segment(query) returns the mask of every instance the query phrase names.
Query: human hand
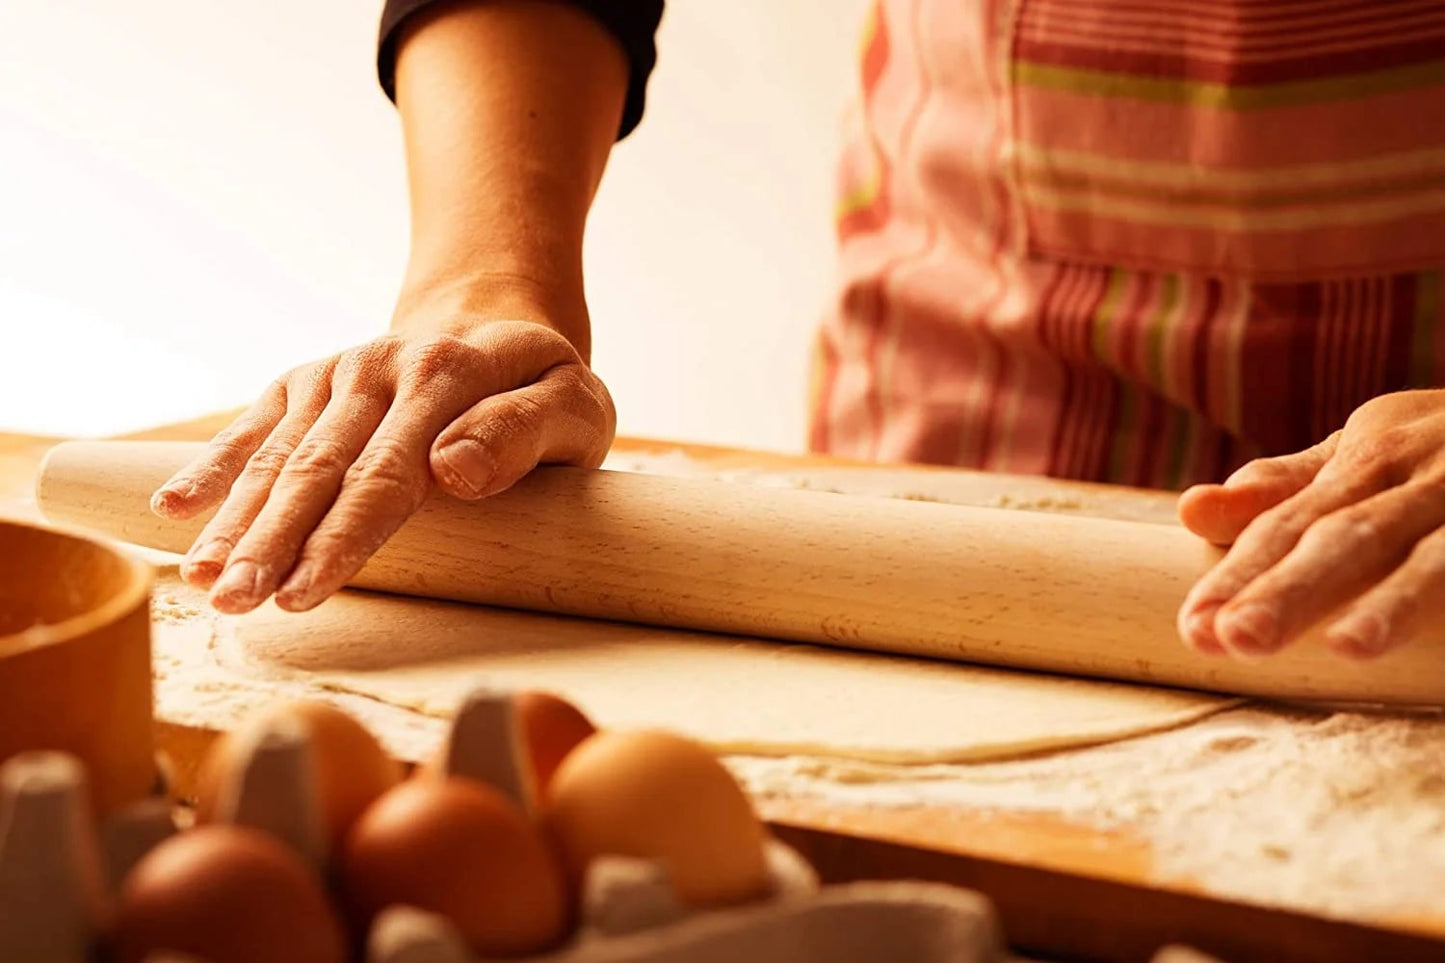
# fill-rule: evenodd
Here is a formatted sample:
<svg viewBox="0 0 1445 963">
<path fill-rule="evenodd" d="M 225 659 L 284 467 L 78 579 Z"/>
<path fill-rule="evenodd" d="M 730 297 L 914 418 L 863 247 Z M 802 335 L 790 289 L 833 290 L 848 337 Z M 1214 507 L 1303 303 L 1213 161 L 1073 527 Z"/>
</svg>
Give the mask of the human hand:
<svg viewBox="0 0 1445 963">
<path fill-rule="evenodd" d="M 1325 620 L 1324 642 L 1342 654 L 1363 659 L 1378 656 L 1408 641 L 1445 597 L 1445 390 L 1418 390 L 1380 396 L 1357 408 L 1343 428 L 1315 447 L 1296 454 L 1252 461 L 1220 485 L 1195 486 L 1182 495 L 1178 512 L 1186 527 L 1212 542 L 1231 546 L 1225 558 L 1201 579 L 1186 598 L 1177 621 L 1184 641 L 1201 652 L 1249 657 L 1273 654 Z"/>
<path fill-rule="evenodd" d="M 218 435 L 203 454 L 153 494 L 152 509 L 166 518 L 187 519 L 220 504 L 180 566 L 186 582 L 210 589 L 211 604 L 227 614 L 250 611 L 274 593 L 278 606 L 295 612 L 312 608 L 346 583 L 423 502 L 435 485 L 456 498 L 478 499 L 503 491 L 540 463 L 567 463 L 591 468 L 601 464 L 615 433 L 615 410 L 607 390 L 567 339 L 542 323 L 495 321 L 448 328 L 422 326 L 392 333 L 329 358 L 293 369 L 270 386 L 255 404 Z"/>
</svg>

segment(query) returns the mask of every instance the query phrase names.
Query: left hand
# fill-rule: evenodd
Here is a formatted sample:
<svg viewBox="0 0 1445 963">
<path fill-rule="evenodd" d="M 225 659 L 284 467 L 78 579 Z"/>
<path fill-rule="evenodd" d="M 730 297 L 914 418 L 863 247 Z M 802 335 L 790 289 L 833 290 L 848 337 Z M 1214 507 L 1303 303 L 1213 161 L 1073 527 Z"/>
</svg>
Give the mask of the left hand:
<svg viewBox="0 0 1445 963">
<path fill-rule="evenodd" d="M 1194 586 L 1181 608 L 1177 622 L 1184 641 L 1200 652 L 1258 658 L 1280 650 L 1326 619 L 1324 641 L 1336 651 L 1359 659 L 1380 656 L 1410 639 L 1436 607 L 1445 607 L 1445 390 L 1417 390 L 1379 396 L 1358 408 L 1342 429 L 1306 452 L 1249 462 L 1221 485 L 1198 485 L 1182 494 L 1178 514 L 1188 529 L 1216 544 L 1231 546 L 1226 556 Z"/>
</svg>

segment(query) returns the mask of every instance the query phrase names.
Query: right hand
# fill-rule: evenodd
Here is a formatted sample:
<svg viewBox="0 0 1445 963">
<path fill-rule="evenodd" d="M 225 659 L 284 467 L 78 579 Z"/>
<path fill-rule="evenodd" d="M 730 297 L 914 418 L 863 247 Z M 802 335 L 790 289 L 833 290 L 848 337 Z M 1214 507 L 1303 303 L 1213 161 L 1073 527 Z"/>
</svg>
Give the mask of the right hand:
<svg viewBox="0 0 1445 963">
<path fill-rule="evenodd" d="M 480 499 L 507 489 L 541 462 L 595 467 L 602 462 L 615 433 L 615 409 L 607 390 L 567 339 L 545 324 L 526 321 L 484 321 L 474 325 L 414 326 L 288 372 L 213 440 L 206 452 L 156 491 L 151 507 L 164 518 L 185 519 L 221 505 L 184 560 L 180 573 L 189 583 L 210 589 L 212 605 L 226 613 L 249 612 L 273 594 L 279 607 L 296 612 L 312 608 L 345 584 L 437 487 L 457 498 Z"/>
</svg>

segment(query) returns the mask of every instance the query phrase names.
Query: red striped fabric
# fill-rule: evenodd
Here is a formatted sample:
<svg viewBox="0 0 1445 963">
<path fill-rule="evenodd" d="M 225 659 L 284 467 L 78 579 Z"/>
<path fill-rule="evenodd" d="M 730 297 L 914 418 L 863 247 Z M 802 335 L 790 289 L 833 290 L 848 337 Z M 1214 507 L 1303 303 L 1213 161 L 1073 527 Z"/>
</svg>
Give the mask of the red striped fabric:
<svg viewBox="0 0 1445 963">
<path fill-rule="evenodd" d="M 1445 264 L 1445 7 L 1434 0 L 1003 0 L 876 0 L 861 48 L 859 91 L 839 169 L 840 292 L 820 332 L 813 384 L 812 448 L 858 457 L 948 464 L 1172 488 L 1220 478 L 1252 456 L 1302 449 L 1341 425 L 1356 406 L 1380 392 L 1445 383 L 1445 341 L 1440 276 Z"/>
</svg>

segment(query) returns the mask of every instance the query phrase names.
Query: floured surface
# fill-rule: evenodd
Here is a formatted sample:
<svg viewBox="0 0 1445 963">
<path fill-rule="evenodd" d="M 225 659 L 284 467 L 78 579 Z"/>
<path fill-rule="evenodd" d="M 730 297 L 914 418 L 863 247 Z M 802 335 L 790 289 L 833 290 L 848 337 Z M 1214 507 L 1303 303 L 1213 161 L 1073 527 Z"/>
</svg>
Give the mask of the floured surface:
<svg viewBox="0 0 1445 963">
<path fill-rule="evenodd" d="M 395 757 L 412 760 L 424 758 L 441 742 L 446 722 L 356 694 L 317 691 L 317 687 L 304 681 L 287 682 L 261 679 L 229 670 L 218 657 L 218 646 L 224 634 L 220 626 L 223 619 L 206 606 L 204 594 L 179 582 L 173 566 L 162 567 L 152 598 L 152 632 L 155 715 L 163 723 L 221 732 L 234 727 L 247 713 L 279 698 L 303 698 L 320 696 L 358 717 Z"/>
<path fill-rule="evenodd" d="M 240 678 L 305 684 L 360 695 L 429 715 L 447 718 L 477 686 L 548 689 L 570 699 L 605 727 L 664 727 L 693 736 L 723 751 L 769 754 L 803 753 L 856 759 L 931 762 L 994 758 L 1104 741 L 1182 724 L 1235 701 L 1185 692 L 877 655 L 803 645 L 737 640 L 688 632 L 524 614 L 454 604 L 347 592 L 302 615 L 286 613 L 271 606 L 223 623 L 214 652 L 219 664 Z"/>
<path fill-rule="evenodd" d="M 1354 919 L 1445 917 L 1445 719 L 1242 708 L 1219 713 L 1187 727 L 1081 751 L 1002 763 L 903 767 L 825 759 L 731 758 L 732 769 L 756 797 L 813 797 L 835 806 L 910 807 L 1047 813 L 1099 829 L 1122 829 L 1151 843 L 1156 878 L 1187 881 L 1232 898 Z"/>
</svg>

